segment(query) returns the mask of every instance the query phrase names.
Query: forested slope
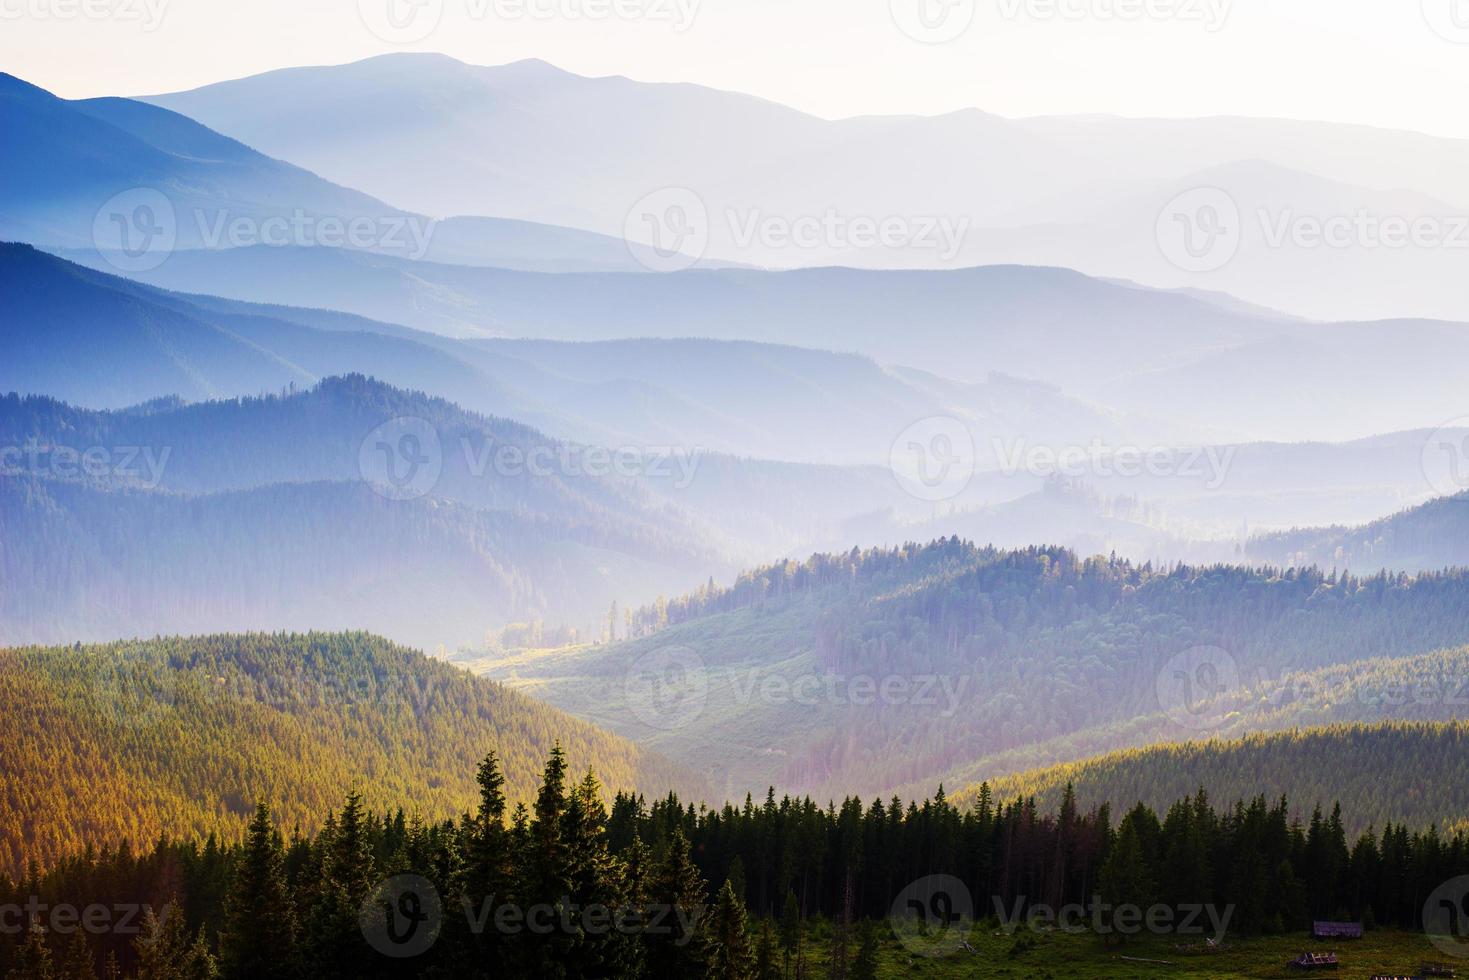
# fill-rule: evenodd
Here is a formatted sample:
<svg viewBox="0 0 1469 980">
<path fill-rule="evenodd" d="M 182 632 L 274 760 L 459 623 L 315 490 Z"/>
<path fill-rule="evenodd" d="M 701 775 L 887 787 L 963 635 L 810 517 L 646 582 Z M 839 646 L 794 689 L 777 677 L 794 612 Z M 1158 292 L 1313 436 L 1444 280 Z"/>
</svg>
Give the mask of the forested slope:
<svg viewBox="0 0 1469 980">
<path fill-rule="evenodd" d="M 1202 655 L 1217 674 L 1203 679 L 1230 691 L 1304 671 L 1386 657 L 1416 656 L 1469 641 L 1469 573 L 1346 577 L 1314 570 L 1272 570 L 1226 566 L 1157 568 L 1050 548 L 1000 551 L 946 538 L 926 546 L 818 556 L 747 573 L 728 589 L 711 588 L 636 614 L 633 640 L 616 646 L 525 655 L 486 664 L 493 676 L 527 685 L 536 695 L 685 760 L 729 775 L 731 796 L 772 783 L 811 792 L 878 792 L 927 786 L 988 756 L 1065 742 L 1061 755 L 1016 761 L 1012 771 L 1119 747 L 1198 736 L 1198 719 L 1178 715 L 1170 686 L 1178 669 L 1202 666 L 1177 659 Z M 647 686 L 622 682 L 671 663 L 690 680 L 665 686 L 697 702 L 698 710 L 655 688 L 668 707 L 636 699 Z"/>
<path fill-rule="evenodd" d="M 1367 573 L 1383 568 L 1416 571 L 1469 565 L 1469 492 L 1443 497 L 1359 527 L 1306 528 L 1253 538 L 1246 548 L 1252 559 L 1299 565 L 1323 565 Z"/>
<path fill-rule="evenodd" d="M 1349 816 L 1348 831 L 1355 833 L 1390 822 L 1419 827 L 1469 826 L 1469 780 L 1464 779 L 1464 762 L 1469 756 L 1469 724 L 1391 723 L 1380 725 L 1341 725 L 1246 736 L 1238 740 L 1216 740 L 1176 743 L 1125 751 L 994 780 L 987 786 L 993 799 L 1005 801 L 1034 796 L 1042 812 L 1058 807 L 1069 784 L 1083 809 L 1109 802 L 1117 813 L 1141 802 L 1159 811 L 1204 787 L 1217 804 L 1263 795 L 1274 801 L 1284 797 L 1304 819 L 1318 806 L 1329 812 L 1338 801 Z M 979 787 L 972 786 L 956 796 L 960 804 L 979 798 Z"/>
<path fill-rule="evenodd" d="M 240 835 L 258 799 L 270 799 L 286 825 L 310 829 L 344 794 L 355 789 L 377 809 L 401 807 L 432 821 L 474 808 L 476 763 L 493 748 L 503 760 L 511 801 L 532 800 L 538 767 L 556 741 L 563 745 L 575 769 L 596 765 L 611 788 L 638 788 L 654 796 L 672 789 L 702 796 L 703 782 L 654 754 L 531 699 L 369 634 L 221 635 L 68 647 L 0 649 L 0 744 L 0 825 L 9 830 L 0 841 L 0 869 L 17 876 L 31 858 L 46 863 L 90 845 L 147 844 L 161 836 Z"/>
<path fill-rule="evenodd" d="M 723 563 L 708 527 L 633 477 L 588 465 L 585 447 L 571 447 L 520 424 L 467 411 L 447 402 L 357 376 L 330 379 L 302 392 L 183 405 L 172 399 L 125 411 L 95 413 L 43 397 L 0 396 L 0 532 L 3 536 L 0 643 L 57 642 L 221 629 L 366 628 L 426 647 L 472 642 L 511 619 L 542 616 L 583 628 L 601 619 L 613 600 L 683 589 Z M 389 478 L 418 474 L 399 488 Z"/>
</svg>

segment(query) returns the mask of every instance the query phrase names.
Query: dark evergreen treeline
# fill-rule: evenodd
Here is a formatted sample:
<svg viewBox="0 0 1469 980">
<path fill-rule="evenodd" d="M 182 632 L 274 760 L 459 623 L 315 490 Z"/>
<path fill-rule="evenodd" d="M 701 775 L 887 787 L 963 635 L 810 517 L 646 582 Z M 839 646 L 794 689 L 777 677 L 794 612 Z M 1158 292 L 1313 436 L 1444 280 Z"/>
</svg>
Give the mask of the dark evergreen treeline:
<svg viewBox="0 0 1469 980">
<path fill-rule="evenodd" d="M 0 878 L 0 912 L 26 905 L 149 905 L 140 930 L 91 933 L 39 928 L 0 932 L 0 976 L 72 980 L 99 975 L 164 980 L 204 977 L 712 977 L 752 980 L 798 975 L 814 935 L 830 944 L 830 972 L 855 979 L 873 976 L 872 920 L 889 917 L 893 903 L 912 883 L 936 874 L 959 878 L 980 919 L 1044 904 L 1089 903 L 1230 907 L 1230 932 L 1252 934 L 1301 929 L 1313 918 L 1361 919 L 1369 925 L 1418 927 L 1424 900 L 1440 884 L 1469 872 L 1469 840 L 1391 825 L 1349 840 L 1340 808 L 1295 821 L 1287 801 L 1254 800 L 1216 808 L 1203 790 L 1158 814 L 1141 804 L 1116 819 L 1107 805 L 1084 813 L 1068 791 L 1055 813 L 1041 813 L 1032 799 L 997 804 L 985 786 L 972 806 L 957 808 L 940 793 L 921 803 L 847 800 L 822 807 L 809 799 L 775 798 L 714 810 L 618 793 L 609 810 L 594 774 L 575 780 L 559 748 L 550 756 L 533 806 L 508 806 L 498 759 L 491 754 L 478 770 L 479 803 L 476 812 L 431 826 L 401 813 L 376 817 L 354 793 L 314 837 L 283 835 L 262 803 L 241 843 L 159 841 L 150 852 L 88 851 L 17 883 Z M 411 881 L 407 896 L 392 883 Z"/>
</svg>

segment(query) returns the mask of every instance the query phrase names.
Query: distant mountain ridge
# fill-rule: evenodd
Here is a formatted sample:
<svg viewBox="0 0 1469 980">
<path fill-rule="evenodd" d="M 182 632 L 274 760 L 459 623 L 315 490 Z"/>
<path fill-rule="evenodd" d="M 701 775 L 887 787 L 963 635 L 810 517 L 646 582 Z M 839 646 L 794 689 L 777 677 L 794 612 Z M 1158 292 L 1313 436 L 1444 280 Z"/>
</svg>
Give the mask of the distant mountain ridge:
<svg viewBox="0 0 1469 980">
<path fill-rule="evenodd" d="M 71 264 L 22 245 L 0 244 L 0 279 L 11 298 L 13 318 L 0 332 L 8 357 L 0 362 L 0 390 L 42 393 L 94 408 L 116 408 L 166 395 L 201 400 L 311 385 L 324 376 L 357 372 L 452 399 L 468 408 L 517 419 L 570 439 L 602 445 L 674 445 L 748 457 L 839 464 L 884 464 L 899 433 L 918 420 L 940 416 L 962 417 L 991 436 L 1060 443 L 1166 431 L 1164 423 L 1128 419 L 1067 397 L 1048 385 L 995 375 L 971 385 L 908 369 L 886 369 L 864 357 L 776 344 L 671 338 L 578 343 L 505 340 L 468 343 L 384 322 L 318 309 L 255 305 L 208 296 L 171 293 Z"/>
<path fill-rule="evenodd" d="M 997 373 L 1058 386 L 1067 396 L 1144 419 L 1165 416 L 1195 441 L 1354 439 L 1392 430 L 1418 428 L 1462 415 L 1461 382 L 1452 366 L 1469 358 L 1469 331 L 1463 324 L 1426 321 L 1315 323 L 1257 315 L 1191 295 L 1097 280 L 1067 269 L 1013 266 L 918 271 L 827 268 L 786 271 L 700 269 L 668 274 L 588 273 L 544 274 L 409 261 L 340 249 L 253 249 L 183 251 L 138 278 L 163 288 L 262 302 L 331 308 L 453 336 L 585 341 L 637 338 L 742 340 L 859 353 L 886 365 L 902 365 L 973 384 Z M 67 257 L 96 267 L 97 258 L 67 251 Z"/>
<path fill-rule="evenodd" d="M 594 626 L 614 600 L 686 588 L 725 563 L 717 529 L 677 504 L 675 490 L 655 493 L 645 481 L 572 466 L 511 467 L 496 460 L 559 457 L 564 445 L 520 424 L 473 414 L 449 403 L 351 375 L 297 393 L 116 413 L 85 412 L 45 398 L 0 396 L 0 443 L 8 447 L 0 474 L 6 549 L 3 641 L 14 643 L 200 630 L 213 621 L 241 629 L 365 626 L 427 646 L 468 644 L 510 620 L 547 615 L 584 628 Z M 425 474 L 398 496 L 388 479 L 404 472 Z M 381 446 L 409 451 L 422 460 L 382 455 Z"/>
<path fill-rule="evenodd" d="M 768 267 L 952 268 L 996 264 L 1055 265 L 1167 287 L 1197 287 L 1230 292 L 1250 301 L 1329 321 L 1414 316 L 1469 321 L 1469 301 L 1451 287 L 1458 266 L 1455 247 L 1389 248 L 1353 237 L 1344 248 L 1274 243 L 1267 229 L 1364 213 L 1378 220 L 1429 221 L 1447 238 L 1469 209 L 1469 142 L 1362 126 L 1278 119 L 1127 119 L 1103 116 L 1008 119 L 973 109 L 933 117 L 893 116 L 823 120 L 759 98 L 686 84 L 643 83 L 622 77 L 586 78 L 536 60 L 489 67 L 464 64 L 441 54 L 398 52 L 344 65 L 284 69 L 150 98 L 273 154 L 428 214 L 496 214 L 619 235 L 642 215 L 658 217 L 670 194 L 708 230 L 710 257 Z M 1222 192 L 1240 214 L 1238 254 L 1200 275 L 1162 255 L 1155 227 L 1183 192 L 1201 188 Z M 877 247 L 829 231 L 797 247 L 758 230 L 831 215 L 841 221 L 898 219 L 905 232 L 895 247 Z M 928 240 L 930 222 L 959 232 L 954 246 Z M 431 180 L 420 179 L 424 161 L 454 161 Z M 386 140 L 384 135 L 413 132 L 411 143 Z"/>
<path fill-rule="evenodd" d="M 441 221 L 395 207 L 268 156 L 168 109 L 121 97 L 66 101 L 12 76 L 0 73 L 0 121 L 13 143 L 0 166 L 0 240 L 15 239 L 50 248 L 86 249 L 97 259 L 128 271 L 166 259 L 164 248 L 237 247 L 263 241 L 306 246 L 354 245 L 378 252 L 457 263 L 555 271 L 568 270 L 643 271 L 621 239 L 532 222 L 485 217 L 456 217 Z M 124 222 L 133 220 L 136 207 L 148 207 L 160 240 L 114 236 L 111 216 L 101 212 L 112 202 Z M 112 250 L 127 245 L 160 250 L 139 263 Z M 372 230 L 365 239 L 344 234 L 349 223 L 366 221 Z M 325 222 L 335 222 L 343 231 L 331 231 Z"/>
</svg>

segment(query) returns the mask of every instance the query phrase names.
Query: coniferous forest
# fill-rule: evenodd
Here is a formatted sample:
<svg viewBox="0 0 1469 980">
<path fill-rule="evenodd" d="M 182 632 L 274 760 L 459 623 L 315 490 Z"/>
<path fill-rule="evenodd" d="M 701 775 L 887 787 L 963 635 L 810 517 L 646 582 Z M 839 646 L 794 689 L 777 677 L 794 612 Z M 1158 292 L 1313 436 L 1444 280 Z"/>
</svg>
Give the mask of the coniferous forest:
<svg viewBox="0 0 1469 980">
<path fill-rule="evenodd" d="M 1303 968 L 1374 980 L 1469 976 L 1469 292 L 1463 288 L 1469 221 L 1469 0 L 1247 5 L 1228 0 L 337 0 L 0 0 L 0 980 L 1281 980 Z"/>
<path fill-rule="evenodd" d="M 533 804 L 509 806 L 500 762 L 493 752 L 477 767 L 478 808 L 456 819 L 430 825 L 402 811 L 376 815 L 353 792 L 312 837 L 279 826 L 262 800 L 241 840 L 159 841 L 147 850 L 91 848 L 19 882 L 0 878 L 0 909 L 29 911 L 30 928 L 5 931 L 0 951 L 9 978 L 137 977 L 142 980 L 207 977 L 714 977 L 747 980 L 806 975 L 805 958 L 820 956 L 832 977 L 874 977 L 875 929 L 902 928 L 910 912 L 940 932 L 980 919 L 1014 927 L 1044 909 L 1078 908 L 1077 928 L 1096 932 L 1099 943 L 1126 942 L 1125 908 L 1168 909 L 1179 935 L 1248 936 L 1306 929 L 1313 919 L 1351 920 L 1373 927 L 1422 928 L 1426 901 L 1444 882 L 1469 873 L 1469 838 L 1392 824 L 1349 837 L 1341 806 L 1300 819 L 1287 799 L 1215 800 L 1203 788 L 1158 812 L 1146 806 L 1082 809 L 1068 788 L 1055 811 L 1040 811 L 1034 799 L 996 800 L 986 785 L 971 804 L 959 808 L 940 791 L 923 802 L 849 800 L 829 805 L 774 795 L 716 809 L 618 792 L 609 807 L 595 772 L 572 772 L 559 745 L 547 760 Z M 65 906 L 116 918 L 96 934 L 55 911 Z"/>
</svg>

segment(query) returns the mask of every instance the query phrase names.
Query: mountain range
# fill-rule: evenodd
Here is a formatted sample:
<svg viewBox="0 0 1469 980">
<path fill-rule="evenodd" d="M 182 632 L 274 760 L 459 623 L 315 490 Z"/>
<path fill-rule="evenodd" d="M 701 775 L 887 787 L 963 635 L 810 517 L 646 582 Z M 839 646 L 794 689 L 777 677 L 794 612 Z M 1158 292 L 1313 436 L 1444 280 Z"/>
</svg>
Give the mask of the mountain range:
<svg viewBox="0 0 1469 980">
<path fill-rule="evenodd" d="M 1458 745 L 1459 680 L 1469 671 L 1469 420 L 1462 401 L 1469 319 L 1458 246 L 1302 245 L 1296 223 L 1357 216 L 1457 227 L 1469 142 L 1358 127 L 1273 120 L 1006 119 L 984 113 L 824 120 L 738 93 L 571 74 L 540 61 L 479 68 L 439 55 L 397 54 L 341 66 L 290 69 L 161 96 L 67 100 L 0 73 L 0 295 L 0 646 L 0 675 L 29 766 L 71 751 L 110 785 L 139 770 L 120 812 L 46 827 L 37 851 L 52 858 L 100 836 L 237 833 L 253 796 L 317 745 L 324 769 L 286 813 L 317 813 L 364 771 L 387 781 L 374 807 L 401 803 L 413 767 L 429 772 L 431 818 L 467 810 L 474 762 L 491 743 L 513 743 L 512 790 L 522 800 L 556 732 L 617 781 L 706 801 L 764 792 L 926 796 L 935 786 L 1054 797 L 1072 780 L 1087 801 L 1137 794 L 1161 806 L 1196 787 L 1159 775 L 1202 772 L 1229 793 L 1343 752 L 1361 769 L 1343 792 L 1367 800 L 1373 760 Z M 1159 233 L 1174 203 L 1202 191 L 1238 244 L 1219 267 L 1187 272 Z M 953 247 L 762 241 L 764 219 L 850 230 L 852 220 L 919 223 Z M 425 706 L 273 703 L 254 689 L 279 681 L 317 692 L 366 683 L 444 692 Z M 648 217 L 697 233 L 652 263 L 636 237 Z M 1360 807 L 1373 818 L 1432 820 L 1459 799 L 1440 792 L 1409 807 Z M 37 799 L 0 795 L 1 818 L 40 826 Z M 925 494 L 930 466 L 958 474 L 951 493 Z M 1332 725 L 1370 725 L 1231 743 L 1208 741 Z M 396 644 L 429 650 L 508 686 L 474 678 Z M 1079 453 L 1080 473 L 1043 464 Z M 213 700 L 217 684 L 256 693 Z"/>
<path fill-rule="evenodd" d="M 1469 355 L 1469 329 L 1462 324 L 1421 321 L 1317 324 L 1254 313 L 1192 294 L 1145 289 L 1054 268 L 996 266 L 944 271 L 878 271 L 836 268 L 777 272 L 745 269 L 691 270 L 672 274 L 594 273 L 546 274 L 430 263 L 337 248 L 255 248 L 181 251 L 137 278 L 162 288 L 243 300 L 335 309 L 453 336 L 588 341 L 635 338 L 740 340 L 857 353 L 885 365 L 902 365 L 972 385 L 996 373 L 1057 386 L 1069 397 L 1141 419 L 1193 441 L 1355 439 L 1463 415 L 1454 365 Z M 106 270 L 103 259 L 83 251 L 64 251 L 66 258 Z"/>
<path fill-rule="evenodd" d="M 1462 414 L 1452 365 L 1463 361 L 1468 330 L 1458 323 L 1400 319 L 1404 312 L 1444 313 L 1394 301 L 1392 321 L 1308 323 L 1219 292 L 1233 284 L 1197 277 L 1160 291 L 1127 280 L 1160 281 L 1136 271 L 1096 268 L 1074 255 L 1023 254 L 1024 230 L 1005 231 L 1018 254 L 971 256 L 940 270 L 702 268 L 669 275 L 650 275 L 614 235 L 545 225 L 557 215 L 434 219 L 346 188 L 235 140 L 258 137 L 208 106 L 282 105 L 271 131 L 353 146 L 358 93 L 384 117 L 419 111 L 430 130 L 449 94 L 488 93 L 449 122 L 443 139 L 472 139 L 482 117 L 551 98 L 570 119 L 609 98 L 635 101 L 648 113 L 679 113 L 710 98 L 761 132 L 773 127 L 808 132 L 809 116 L 706 90 L 578 78 L 540 64 L 481 70 L 435 57 L 394 56 L 342 67 L 262 76 L 163 101 L 231 132 L 229 137 L 164 106 L 124 99 L 64 101 L 8 75 L 0 79 L 0 108 L 22 151 L 8 158 L 0 231 L 95 267 L 186 293 L 326 309 L 452 336 L 585 341 L 639 338 L 740 340 L 848 352 L 974 386 L 1000 376 L 1056 386 L 1065 398 L 1127 421 L 1129 443 L 1353 439 L 1455 419 Z M 1169 165 L 1225 168 L 1242 176 L 1270 206 L 1335 214 L 1334 198 L 1291 168 L 1326 165 L 1308 146 L 1371 146 L 1375 160 L 1327 167 L 1323 180 L 1411 188 L 1373 212 L 1418 213 L 1445 196 L 1435 173 L 1459 159 L 1459 144 L 1380 132 L 1311 127 L 1312 140 L 1283 139 L 1275 161 L 1203 160 L 1178 134 L 1216 150 L 1229 142 L 1182 124 L 1169 136 L 1115 121 Z M 803 461 L 844 461 L 740 438 L 706 415 L 723 451 Z M 1067 146 L 1061 121 L 986 121 L 1028 145 Z M 1158 250 L 1103 213 L 1097 242 L 1109 257 Z M 358 247 L 333 247 L 317 232 L 324 220 L 368 222 L 374 233 Z M 1450 270 L 1416 266 L 1390 269 L 1390 285 L 1424 294 L 1423 284 L 1456 280 Z M 1332 295 L 1363 289 L 1388 295 L 1373 274 L 1332 266 Z M 1280 135 L 1281 126 L 1217 122 L 1242 146 L 1259 146 Z M 1108 121 L 1071 121 L 1110 156 L 1128 142 L 1096 129 Z M 269 221 L 307 218 L 307 232 L 258 241 Z M 1303 278 L 1273 247 L 1263 263 L 1284 284 Z M 1057 246 L 1089 239 L 1048 224 L 1039 238 Z M 161 243 L 138 229 L 174 213 Z M 329 103 L 345 114 L 330 127 L 310 113 Z M 584 425 L 566 434 L 608 442 L 616 435 Z M 514 405 L 519 415 L 555 429 L 535 405 Z M 143 254 L 100 247 L 119 235 Z M 1087 440 L 1115 431 L 1083 419 Z M 1386 262 L 1409 261 L 1404 250 L 1380 249 Z M 1371 316 L 1373 303 L 1353 301 L 1351 316 Z M 568 167 L 586 158 L 542 149 Z M 543 182 L 557 167 L 542 159 L 534 174 Z M 532 141 L 494 151 L 536 154 Z M 964 263 L 1003 261 L 1031 263 L 960 268 Z M 952 121 L 906 120 L 914 130 Z M 299 164 L 290 147 L 265 146 Z M 346 158 L 390 159 L 349 149 Z M 1100 280 L 1047 262 L 1107 275 Z M 273 85 L 300 90 L 289 100 Z M 444 189 L 451 181 L 415 181 Z"/>
<path fill-rule="evenodd" d="M 622 239 L 524 221 L 466 216 L 440 221 L 399 209 L 266 155 L 177 113 L 136 100 L 109 98 L 68 101 L 8 74 L 0 73 L 0 120 L 16 148 L 0 164 L 0 240 L 19 240 L 54 248 L 85 248 L 110 267 L 132 272 L 164 259 L 171 248 L 230 247 L 270 240 L 296 244 L 352 243 L 344 232 L 351 221 L 368 223 L 360 247 L 391 254 L 511 268 L 558 270 L 640 270 Z M 149 208 L 147 226 L 134 227 L 139 208 Z M 343 229 L 334 233 L 324 222 L 337 222 Z M 143 254 L 126 255 L 126 245 Z"/>
<path fill-rule="evenodd" d="M 586 78 L 535 60 L 482 68 L 435 54 L 392 54 L 345 65 L 285 69 L 183 92 L 144 97 L 271 154 L 422 213 L 497 215 L 621 235 L 651 195 L 672 188 L 707 226 L 710 257 L 765 266 L 945 267 L 1003 263 L 1056 265 L 1163 286 L 1203 286 L 1326 320 L 1414 316 L 1469 320 L 1469 303 L 1452 285 L 1469 245 L 1469 200 L 1460 177 L 1469 163 L 1469 142 L 1367 127 L 1280 119 L 1127 119 L 1103 116 L 1009 119 L 972 109 L 935 117 L 897 116 L 824 120 L 754 97 L 691 85 L 642 83 L 623 77 Z M 1155 228 L 1181 193 L 1202 188 L 1223 191 L 1239 214 L 1236 261 L 1201 275 L 1160 255 Z M 1397 247 L 1353 233 L 1339 246 L 1276 244 L 1269 229 L 1355 218 L 1360 212 L 1375 221 L 1433 222 L 1436 237 L 1427 247 Z M 828 232 L 801 246 L 757 231 L 830 216 L 840 221 L 902 219 L 906 233 L 895 247 L 861 247 L 852 236 Z M 955 248 L 923 232 L 931 221 L 960 233 Z M 432 179 L 424 179 L 423 160 L 434 160 Z"/>
</svg>

